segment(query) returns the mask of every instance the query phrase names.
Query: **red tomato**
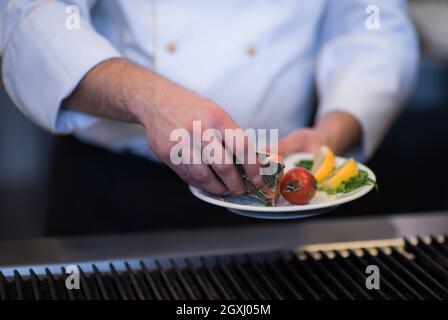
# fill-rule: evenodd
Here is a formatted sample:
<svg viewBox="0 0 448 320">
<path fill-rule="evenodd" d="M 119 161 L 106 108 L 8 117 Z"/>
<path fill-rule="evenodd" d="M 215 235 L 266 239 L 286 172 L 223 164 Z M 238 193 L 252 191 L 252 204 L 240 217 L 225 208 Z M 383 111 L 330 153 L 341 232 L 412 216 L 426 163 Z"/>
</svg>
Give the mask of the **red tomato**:
<svg viewBox="0 0 448 320">
<path fill-rule="evenodd" d="M 281 183 L 280 188 L 281 193 L 285 199 L 289 202 L 293 204 L 302 205 L 307 204 L 315 195 L 317 191 L 317 182 L 313 175 L 307 170 L 303 168 L 295 168 L 290 170 L 286 173 L 282 179 Z"/>
</svg>

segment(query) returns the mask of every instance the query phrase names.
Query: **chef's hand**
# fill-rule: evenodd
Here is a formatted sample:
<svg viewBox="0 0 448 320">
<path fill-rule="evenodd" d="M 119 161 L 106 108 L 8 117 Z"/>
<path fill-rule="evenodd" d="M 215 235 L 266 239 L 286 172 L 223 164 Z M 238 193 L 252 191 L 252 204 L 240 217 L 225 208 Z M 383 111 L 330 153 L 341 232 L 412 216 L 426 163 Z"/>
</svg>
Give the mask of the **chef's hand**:
<svg viewBox="0 0 448 320">
<path fill-rule="evenodd" d="M 123 59 L 110 59 L 96 66 L 87 74 L 74 91 L 63 103 L 62 107 L 98 116 L 115 120 L 139 123 L 145 128 L 150 147 L 160 159 L 171 168 L 186 182 L 196 187 L 214 194 L 222 194 L 230 192 L 239 196 L 247 190 L 234 164 L 216 164 L 203 162 L 199 153 L 200 164 L 187 163 L 174 164 L 172 160 L 172 147 L 179 142 L 169 140 L 174 129 L 186 129 L 192 139 L 193 135 L 193 121 L 200 121 L 202 131 L 209 129 L 218 129 L 222 136 L 222 143 L 214 140 L 217 147 L 222 148 L 222 154 L 229 152 L 230 160 L 235 155 L 239 155 L 247 175 L 254 185 L 262 184 L 262 178 L 259 174 L 259 166 L 258 162 L 249 165 L 247 161 L 249 152 L 256 152 L 249 144 L 246 136 L 237 134 L 233 141 L 233 147 L 224 146 L 224 129 L 238 129 L 237 125 L 226 112 L 221 109 L 217 104 L 147 69 Z M 197 150 L 200 154 L 203 147 L 210 142 L 203 142 L 195 149 L 191 140 L 190 155 Z"/>
<path fill-rule="evenodd" d="M 357 119 L 345 112 L 332 112 L 321 118 L 313 128 L 304 128 L 296 130 L 283 139 L 279 141 L 278 148 L 278 153 L 284 156 L 296 152 L 303 152 L 314 153 L 322 146 L 326 145 L 332 149 L 336 154 L 341 154 L 357 144 L 361 138 L 361 127 Z"/>
<path fill-rule="evenodd" d="M 164 79 L 159 76 L 157 80 L 162 89 L 158 91 L 157 97 L 152 104 L 140 109 L 138 118 L 140 123 L 146 128 L 149 144 L 158 157 L 171 168 L 186 182 L 196 187 L 214 194 L 224 194 L 230 192 L 239 196 L 246 192 L 246 188 L 238 171 L 234 164 L 225 164 L 225 153 L 230 151 L 229 159 L 233 160 L 233 155 L 244 153 L 244 168 L 247 175 L 256 186 L 262 183 L 258 164 L 247 165 L 248 152 L 252 152 L 256 161 L 255 150 L 250 147 L 247 137 L 237 134 L 233 140 L 233 147 L 225 146 L 225 129 L 233 129 L 242 131 L 226 112 L 215 103 L 191 91 Z M 194 152 L 201 160 L 202 149 L 211 142 L 206 141 L 195 150 L 191 140 L 190 157 L 190 164 L 173 164 L 171 157 L 173 156 L 173 147 L 178 141 L 170 141 L 170 134 L 177 129 L 187 129 L 191 138 L 195 134 L 202 134 L 205 129 L 217 129 L 221 135 L 222 140 L 214 140 L 214 146 L 221 149 L 222 163 L 213 163 L 209 165 L 205 163 L 197 164 L 192 163 Z M 193 133 L 193 121 L 200 122 L 201 131 Z M 244 144 L 244 150 L 235 149 Z"/>
</svg>

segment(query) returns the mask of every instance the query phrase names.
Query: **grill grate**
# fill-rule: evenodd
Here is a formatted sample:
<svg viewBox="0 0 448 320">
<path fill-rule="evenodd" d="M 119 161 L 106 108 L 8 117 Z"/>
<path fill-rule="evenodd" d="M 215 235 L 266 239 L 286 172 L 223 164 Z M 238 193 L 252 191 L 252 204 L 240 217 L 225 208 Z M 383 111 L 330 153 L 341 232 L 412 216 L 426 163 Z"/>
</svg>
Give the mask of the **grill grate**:
<svg viewBox="0 0 448 320">
<path fill-rule="evenodd" d="M 48 268 L 39 275 L 32 269 L 26 273 L 15 270 L 7 277 L 0 270 L 0 300 L 177 300 L 181 299 L 202 300 L 230 300 L 234 299 L 251 300 L 284 299 L 311 300 L 330 299 L 334 300 L 377 299 L 385 300 L 396 299 L 412 300 L 435 299 L 448 299 L 448 243 L 447 236 L 437 238 L 432 236 L 425 241 L 419 237 L 413 240 L 404 239 L 404 246 L 319 251 L 281 252 L 229 256 L 209 257 L 115 263 L 100 268 L 96 265 L 80 265 L 80 290 L 67 290 L 65 286 L 66 275 L 64 267 L 58 272 L 53 272 Z M 366 275 L 365 270 L 367 266 L 372 264 L 379 267 L 381 278 L 381 290 L 368 290 L 365 286 Z"/>
</svg>

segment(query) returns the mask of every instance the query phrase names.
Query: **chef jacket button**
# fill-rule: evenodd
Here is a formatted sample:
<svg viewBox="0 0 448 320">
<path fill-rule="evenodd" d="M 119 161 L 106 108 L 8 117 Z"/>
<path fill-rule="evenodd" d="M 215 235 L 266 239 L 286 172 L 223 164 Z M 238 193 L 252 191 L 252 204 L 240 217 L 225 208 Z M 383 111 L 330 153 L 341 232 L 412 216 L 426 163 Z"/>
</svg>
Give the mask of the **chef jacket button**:
<svg viewBox="0 0 448 320">
<path fill-rule="evenodd" d="M 248 55 L 253 56 L 257 53 L 257 48 L 254 46 L 250 46 L 247 50 Z"/>
<path fill-rule="evenodd" d="M 173 42 L 169 42 L 166 47 L 166 50 L 171 53 L 175 53 L 177 51 L 177 47 Z"/>
</svg>

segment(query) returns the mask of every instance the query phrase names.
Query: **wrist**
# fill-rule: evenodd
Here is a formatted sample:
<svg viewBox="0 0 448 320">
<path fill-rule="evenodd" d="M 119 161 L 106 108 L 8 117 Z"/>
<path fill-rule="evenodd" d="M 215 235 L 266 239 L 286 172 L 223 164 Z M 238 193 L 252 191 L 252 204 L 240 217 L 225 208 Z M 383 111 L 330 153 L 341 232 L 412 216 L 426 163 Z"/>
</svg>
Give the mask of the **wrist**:
<svg viewBox="0 0 448 320">
<path fill-rule="evenodd" d="M 134 120 L 134 122 L 144 127 L 148 126 L 147 125 L 147 121 L 148 117 L 147 115 L 150 110 L 150 105 L 147 101 L 151 100 L 147 98 L 147 93 L 141 92 L 135 92 L 132 97 L 127 102 L 127 109 L 132 116 Z"/>
<path fill-rule="evenodd" d="M 322 138 L 329 147 L 337 153 L 342 153 L 354 146 L 360 141 L 361 135 L 361 127 L 357 119 L 345 112 L 332 112 L 321 118 L 316 124 L 314 128 L 322 137 Z"/>
<path fill-rule="evenodd" d="M 148 119 L 154 118 L 154 112 L 160 104 L 163 89 L 160 89 L 160 77 L 155 74 L 151 71 L 139 66 L 134 65 L 134 70 L 132 73 L 132 79 L 129 83 L 128 97 L 127 102 L 127 109 L 137 123 L 145 127 L 148 125 Z"/>
</svg>

